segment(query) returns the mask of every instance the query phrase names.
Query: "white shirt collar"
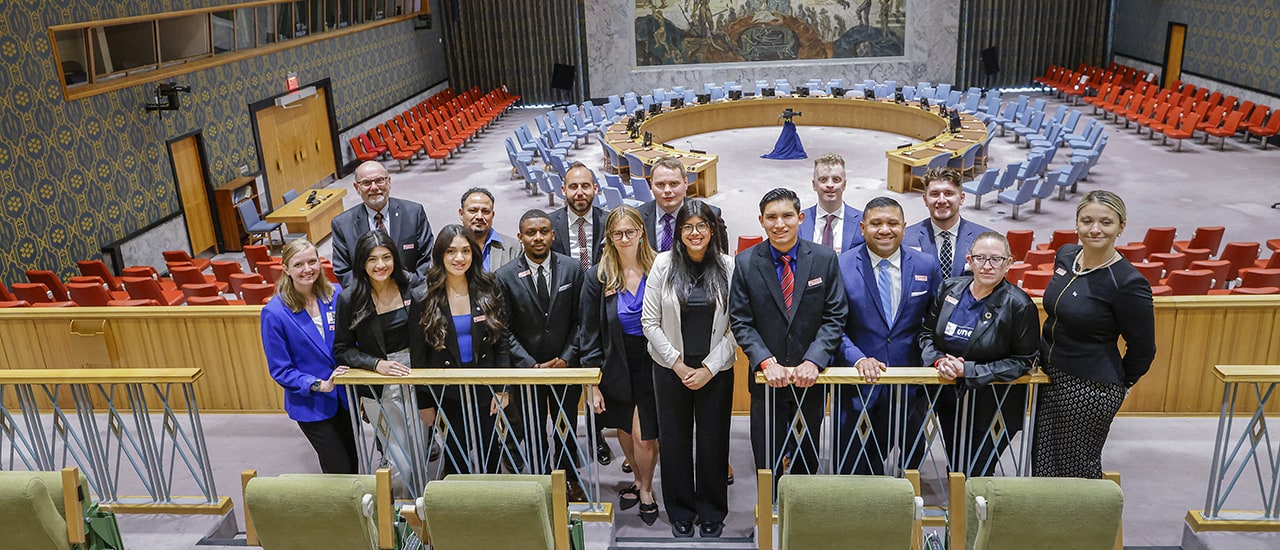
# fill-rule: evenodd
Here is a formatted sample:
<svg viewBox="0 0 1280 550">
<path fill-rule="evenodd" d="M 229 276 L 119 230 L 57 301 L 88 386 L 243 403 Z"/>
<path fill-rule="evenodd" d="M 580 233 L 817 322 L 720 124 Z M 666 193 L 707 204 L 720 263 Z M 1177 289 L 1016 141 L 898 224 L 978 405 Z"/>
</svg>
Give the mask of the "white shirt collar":
<svg viewBox="0 0 1280 550">
<path fill-rule="evenodd" d="M 867 251 L 873 267 L 877 266 L 881 260 L 889 260 L 892 265 L 897 268 L 900 268 L 901 258 L 901 246 L 892 254 L 888 257 L 882 257 L 875 253 L 868 246 Z"/>
<path fill-rule="evenodd" d="M 958 234 L 959 221 L 949 229 L 942 229 L 930 218 L 930 224 L 935 240 L 940 240 L 941 234 L 945 232 L 951 234 L 953 238 L 952 241 L 954 243 Z"/>
<path fill-rule="evenodd" d="M 815 213 L 820 221 L 827 215 L 834 215 L 838 220 L 843 221 L 845 207 L 842 205 L 838 207 L 836 211 L 832 212 L 828 212 L 823 209 L 820 204 L 816 206 Z"/>
</svg>

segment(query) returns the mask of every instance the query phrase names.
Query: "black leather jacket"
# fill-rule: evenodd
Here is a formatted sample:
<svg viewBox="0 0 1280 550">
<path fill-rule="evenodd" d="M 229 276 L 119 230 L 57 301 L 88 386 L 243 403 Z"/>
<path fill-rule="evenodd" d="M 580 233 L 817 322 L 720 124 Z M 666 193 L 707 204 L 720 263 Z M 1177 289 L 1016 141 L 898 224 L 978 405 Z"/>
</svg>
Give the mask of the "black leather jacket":
<svg viewBox="0 0 1280 550">
<path fill-rule="evenodd" d="M 1026 374 L 1033 366 L 1039 354 L 1040 342 L 1038 309 L 1027 294 L 1020 289 L 1002 280 L 987 298 L 977 326 L 965 349 L 947 349 L 941 336 L 956 304 L 973 280 L 973 276 L 960 276 L 944 280 L 930 306 L 918 338 L 924 365 L 930 365 L 947 354 L 965 359 L 964 378 L 957 378 L 957 383 L 969 388 L 981 387 L 993 381 L 1007 382 Z"/>
</svg>

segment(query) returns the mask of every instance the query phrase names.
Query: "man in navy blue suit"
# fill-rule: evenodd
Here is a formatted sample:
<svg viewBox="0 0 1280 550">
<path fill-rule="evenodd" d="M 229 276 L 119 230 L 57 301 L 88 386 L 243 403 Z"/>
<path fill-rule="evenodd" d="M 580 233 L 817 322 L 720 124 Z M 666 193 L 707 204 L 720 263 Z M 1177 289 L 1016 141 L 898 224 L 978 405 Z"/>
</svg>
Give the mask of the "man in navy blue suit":
<svg viewBox="0 0 1280 550">
<path fill-rule="evenodd" d="M 903 246 L 934 255 L 938 260 L 944 277 L 948 278 L 972 272 L 965 260 L 966 255 L 976 237 L 981 233 L 992 230 L 982 225 L 963 219 L 959 212 L 965 198 L 959 171 L 952 168 L 935 168 L 929 170 L 923 177 L 926 187 L 924 197 L 925 204 L 929 211 L 929 217 L 907 228 L 903 241 Z"/>
<path fill-rule="evenodd" d="M 769 241 L 737 254 L 730 289 L 730 327 L 747 358 L 753 380 L 748 383 L 751 397 L 751 440 L 757 468 L 769 468 L 781 475 L 784 455 L 791 455 L 790 472 L 818 473 L 817 449 L 824 404 L 824 391 L 811 387 L 839 350 L 847 306 L 836 255 L 831 250 L 799 238 L 797 229 L 803 218 L 797 195 L 787 188 L 770 190 L 760 201 L 760 221 Z M 769 386 L 775 389 L 773 426 L 765 426 L 765 386 L 754 382 L 754 372 L 762 370 Z M 795 418 L 803 417 L 806 430 L 798 434 L 790 429 Z M 765 430 L 773 430 L 773 447 L 767 448 Z"/>
<path fill-rule="evenodd" d="M 920 366 L 922 356 L 916 340 L 925 314 L 942 278 L 936 257 L 901 246 L 905 222 L 901 205 L 892 198 L 878 197 L 867 202 L 861 224 L 865 243 L 840 254 L 840 269 L 849 307 L 841 346 L 842 364 L 855 366 L 869 383 L 876 383 L 887 368 Z M 890 412 L 905 415 L 905 437 L 900 448 L 906 468 L 917 467 L 925 448 L 919 438 L 927 409 L 923 393 L 918 387 L 905 388 L 909 397 L 905 411 L 891 411 L 892 392 L 889 385 L 849 385 L 842 388 L 837 400 L 839 428 L 836 469 L 839 473 L 883 474 L 891 447 Z"/>
<path fill-rule="evenodd" d="M 804 210 L 804 217 L 799 230 L 801 238 L 831 248 L 838 254 L 862 243 L 864 239 L 859 224 L 862 218 L 862 212 L 855 208 L 844 203 L 843 196 L 847 184 L 844 160 L 839 154 L 829 153 L 815 160 L 812 184 L 818 200 L 817 204 Z"/>
</svg>

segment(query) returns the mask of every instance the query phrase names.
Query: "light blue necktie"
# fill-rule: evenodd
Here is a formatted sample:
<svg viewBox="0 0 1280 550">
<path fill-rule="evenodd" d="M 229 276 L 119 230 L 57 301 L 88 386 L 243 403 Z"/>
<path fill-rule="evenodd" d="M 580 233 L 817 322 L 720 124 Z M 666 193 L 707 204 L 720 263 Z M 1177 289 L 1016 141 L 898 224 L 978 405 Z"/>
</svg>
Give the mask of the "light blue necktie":
<svg viewBox="0 0 1280 550">
<path fill-rule="evenodd" d="M 877 265 L 877 284 L 880 300 L 887 319 L 888 323 L 892 324 L 896 313 L 893 308 L 892 291 L 892 283 L 889 271 L 892 263 L 886 259 L 882 259 Z"/>
</svg>

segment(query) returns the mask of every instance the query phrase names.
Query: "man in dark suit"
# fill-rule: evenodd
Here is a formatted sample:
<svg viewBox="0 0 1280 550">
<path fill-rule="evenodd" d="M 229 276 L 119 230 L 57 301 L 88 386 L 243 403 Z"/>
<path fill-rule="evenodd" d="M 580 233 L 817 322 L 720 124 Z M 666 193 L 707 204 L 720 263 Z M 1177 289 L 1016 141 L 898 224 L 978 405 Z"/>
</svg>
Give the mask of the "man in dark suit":
<svg viewBox="0 0 1280 550">
<path fill-rule="evenodd" d="M 753 381 L 749 383 L 751 398 L 751 439 L 757 468 L 769 468 L 781 475 L 783 456 L 791 455 L 790 472 L 818 473 L 818 437 L 823 417 L 824 393 L 821 388 L 812 388 L 820 371 L 825 369 L 838 350 L 848 308 L 835 253 L 829 249 L 799 238 L 797 229 L 803 218 L 797 194 L 782 187 L 765 194 L 761 200 L 759 221 L 768 238 L 768 246 L 756 246 L 736 256 L 730 294 L 730 326 L 749 363 L 751 374 L 762 370 L 769 386 L 775 389 L 773 426 L 765 426 L 765 387 Z M 789 429 L 797 415 L 802 413 L 807 430 L 797 436 Z M 765 432 L 772 429 L 773 449 L 766 448 Z"/>
<path fill-rule="evenodd" d="M 519 368 L 561 368 L 578 364 L 575 335 L 579 324 L 579 302 L 584 272 L 575 259 L 551 250 L 555 236 L 550 218 L 544 211 L 535 209 L 527 212 L 520 218 L 518 238 L 523 248 L 523 256 L 504 265 L 496 271 L 496 278 L 509 305 L 507 318 L 512 366 Z M 536 432 L 545 444 L 548 410 L 555 425 L 565 424 L 574 428 L 565 434 L 555 429 L 552 444 L 556 460 L 550 469 L 563 469 L 568 475 L 569 499 L 574 502 L 586 502 L 578 473 L 586 464 L 580 464 L 576 433 L 578 404 L 582 391 L 581 386 L 571 385 L 538 386 L 535 391 Z"/>
<path fill-rule="evenodd" d="M 845 177 L 845 163 L 840 155 L 832 153 L 821 156 L 815 160 L 812 184 L 818 200 L 817 204 L 804 210 L 805 216 L 799 230 L 801 238 L 832 248 L 838 254 L 862 243 L 863 239 L 860 224 L 862 212 L 855 208 L 844 203 L 843 196 L 847 184 Z"/>
<path fill-rule="evenodd" d="M 890 197 L 878 197 L 866 203 L 861 224 L 865 243 L 841 254 L 839 261 L 849 308 L 841 349 L 841 364 L 856 366 L 868 383 L 874 384 L 888 367 L 920 366 L 920 351 L 917 341 L 923 318 L 942 278 L 936 257 L 901 246 L 905 222 L 902 206 Z M 892 437 L 890 430 L 891 396 L 888 387 L 879 385 L 849 385 L 842 388 L 838 399 L 839 434 L 836 452 L 836 472 L 883 475 Z M 908 387 L 905 439 L 901 452 L 907 468 L 918 466 L 924 450 L 921 429 L 928 407 L 920 387 Z M 870 433 L 856 429 L 864 421 L 870 421 Z"/>
<path fill-rule="evenodd" d="M 551 251 L 569 256 L 578 262 L 584 273 L 598 262 L 603 248 L 605 222 L 608 212 L 593 205 L 598 189 L 593 172 L 584 164 L 576 161 L 567 171 L 561 190 L 566 198 L 566 206 L 550 213 L 554 238 Z M 596 459 L 600 465 L 609 465 L 613 459 L 613 452 L 604 437 L 597 432 L 596 445 Z"/>
<path fill-rule="evenodd" d="M 976 237 L 984 232 L 993 230 L 979 224 L 963 219 L 959 213 L 965 197 L 959 171 L 952 168 L 936 168 L 928 171 L 923 177 L 926 187 L 923 199 L 930 213 L 929 217 L 907 228 L 903 241 L 904 246 L 935 256 L 939 261 L 944 279 L 972 272 L 965 260 L 966 255 Z"/>
<path fill-rule="evenodd" d="M 643 204 L 638 209 L 644 220 L 646 235 L 656 251 L 660 252 L 669 251 L 675 240 L 679 239 L 678 230 L 673 223 L 687 196 L 688 182 L 685 168 L 678 158 L 671 156 L 665 156 L 656 161 L 651 172 L 650 185 L 654 199 Z M 723 221 L 723 216 L 719 216 L 721 220 L 720 230 L 716 232 L 720 239 L 721 250 L 728 250 L 728 240 Z M 711 208 L 718 216 L 721 210 L 712 204 Z"/>
<path fill-rule="evenodd" d="M 483 268 L 486 272 L 494 272 L 503 265 L 520 257 L 522 253 L 517 239 L 500 233 L 491 227 L 495 216 L 495 198 L 486 188 L 470 188 L 462 194 L 459 216 L 461 224 L 469 229 L 472 237 L 481 247 L 481 260 Z"/>
<path fill-rule="evenodd" d="M 424 209 L 420 203 L 390 197 L 391 179 L 384 166 L 379 161 L 366 161 L 356 168 L 354 186 L 363 202 L 343 212 L 332 220 L 332 261 L 335 273 L 345 288 L 353 284 L 351 269 L 362 266 L 363 260 L 350 257 L 359 238 L 369 231 L 380 230 L 388 234 L 399 247 L 398 253 L 404 267 L 409 271 L 415 284 L 424 278 L 431 262 L 430 253 L 434 237 Z"/>
<path fill-rule="evenodd" d="M 567 171 L 561 189 L 566 199 L 565 207 L 551 212 L 550 216 L 555 239 L 552 245 L 552 251 L 569 256 L 578 261 L 584 272 L 597 263 L 603 246 L 604 236 L 604 225 L 608 212 L 593 205 L 598 191 L 593 172 L 585 165 L 576 161 Z"/>
</svg>

